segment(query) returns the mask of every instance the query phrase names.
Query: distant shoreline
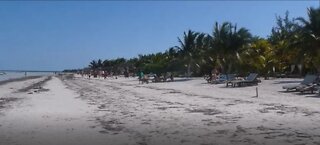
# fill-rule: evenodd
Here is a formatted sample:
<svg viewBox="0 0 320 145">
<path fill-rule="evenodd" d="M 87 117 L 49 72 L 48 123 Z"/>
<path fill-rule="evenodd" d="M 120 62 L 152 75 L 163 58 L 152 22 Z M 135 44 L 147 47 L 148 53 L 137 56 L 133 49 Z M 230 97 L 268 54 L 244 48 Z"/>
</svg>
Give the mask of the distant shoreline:
<svg viewBox="0 0 320 145">
<path fill-rule="evenodd" d="M 21 71 L 17 70 L 19 71 L 0 71 L 1 73 L 3 72 L 6 74 L 0 75 L 0 81 L 9 80 L 9 79 L 22 78 L 30 76 L 44 76 L 53 75 L 61 72 L 42 71 L 25 71 L 19 70 Z"/>
<path fill-rule="evenodd" d="M 51 73 L 58 72 L 63 72 L 61 71 L 50 71 L 36 70 L 0 70 L 0 72 L 53 72 Z"/>
</svg>

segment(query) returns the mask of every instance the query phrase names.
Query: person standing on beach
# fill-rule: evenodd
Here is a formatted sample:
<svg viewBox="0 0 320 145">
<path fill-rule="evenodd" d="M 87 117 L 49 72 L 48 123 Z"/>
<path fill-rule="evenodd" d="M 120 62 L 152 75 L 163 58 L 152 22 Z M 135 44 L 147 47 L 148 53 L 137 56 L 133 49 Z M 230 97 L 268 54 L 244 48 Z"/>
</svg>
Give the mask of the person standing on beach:
<svg viewBox="0 0 320 145">
<path fill-rule="evenodd" d="M 82 70 L 81 72 L 81 76 L 83 79 L 84 75 L 84 72 Z"/>
<path fill-rule="evenodd" d="M 107 76 L 107 71 L 103 71 L 103 76 L 105 80 Z"/>
<path fill-rule="evenodd" d="M 129 78 L 129 73 L 126 69 L 124 72 L 124 76 L 125 78 Z"/>
<path fill-rule="evenodd" d="M 144 77 L 144 74 L 141 70 L 139 74 L 138 73 L 139 77 L 138 75 L 139 79 L 139 83 L 140 85 L 140 80 L 141 82 Z"/>
<path fill-rule="evenodd" d="M 218 79 L 219 73 L 217 69 L 215 67 L 211 72 L 211 82 Z"/>
<path fill-rule="evenodd" d="M 173 83 L 174 80 L 173 73 L 171 72 L 169 73 L 170 79 Z"/>
</svg>

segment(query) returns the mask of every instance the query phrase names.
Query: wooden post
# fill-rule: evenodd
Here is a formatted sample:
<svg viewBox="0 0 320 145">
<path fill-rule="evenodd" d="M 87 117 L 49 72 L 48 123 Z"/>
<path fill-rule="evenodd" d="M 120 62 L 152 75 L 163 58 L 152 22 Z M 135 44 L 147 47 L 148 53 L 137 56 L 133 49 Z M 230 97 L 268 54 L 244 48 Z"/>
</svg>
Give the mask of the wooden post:
<svg viewBox="0 0 320 145">
<path fill-rule="evenodd" d="M 258 87 L 256 87 L 256 97 L 258 97 Z"/>
</svg>

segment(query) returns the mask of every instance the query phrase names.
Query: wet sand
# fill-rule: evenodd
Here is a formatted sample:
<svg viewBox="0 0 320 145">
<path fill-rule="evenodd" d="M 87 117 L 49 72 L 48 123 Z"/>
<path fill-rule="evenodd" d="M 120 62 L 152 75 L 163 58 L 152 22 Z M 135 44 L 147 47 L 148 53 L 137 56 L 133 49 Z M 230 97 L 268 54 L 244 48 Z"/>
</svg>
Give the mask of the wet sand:
<svg viewBox="0 0 320 145">
<path fill-rule="evenodd" d="M 265 80 L 257 86 L 233 88 L 226 88 L 224 84 L 215 85 L 207 84 L 202 78 L 180 79 L 175 82 L 139 84 L 136 78 L 102 79 L 89 79 L 78 77 L 74 79 L 61 79 L 57 77 L 44 77 L 17 82 L 13 82 L 0 86 L 0 98 L 7 101 L 0 106 L 0 144 L 33 144 L 78 144 L 100 144 L 113 145 L 117 144 L 140 145 L 180 144 L 187 145 L 216 145 L 238 144 L 242 145 L 261 144 L 277 144 L 281 145 L 302 144 L 320 144 L 320 112 L 319 108 L 320 98 L 315 94 L 303 94 L 291 92 L 283 92 L 282 85 L 297 83 L 300 79 L 287 79 Z M 259 98 L 255 97 L 256 87 L 259 89 Z M 8 98 L 17 98 L 11 100 Z"/>
</svg>

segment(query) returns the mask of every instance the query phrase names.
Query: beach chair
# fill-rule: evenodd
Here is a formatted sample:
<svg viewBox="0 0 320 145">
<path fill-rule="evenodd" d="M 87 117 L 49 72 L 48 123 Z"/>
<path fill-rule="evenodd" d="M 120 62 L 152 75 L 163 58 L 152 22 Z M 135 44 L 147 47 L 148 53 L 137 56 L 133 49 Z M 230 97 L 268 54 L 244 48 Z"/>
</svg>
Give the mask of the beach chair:
<svg viewBox="0 0 320 145">
<path fill-rule="evenodd" d="M 257 77 L 258 79 L 258 74 L 254 73 L 250 73 L 244 80 L 236 80 L 228 81 L 226 84 L 228 88 L 229 84 L 233 87 L 237 87 L 236 86 L 240 87 L 246 85 L 257 85 L 259 81 L 258 81 Z"/>
<path fill-rule="evenodd" d="M 229 83 L 231 86 L 231 82 L 235 80 L 236 80 L 236 74 L 227 74 L 224 81 L 222 82 L 225 83 L 227 84 L 228 87 Z"/>
<path fill-rule="evenodd" d="M 225 81 L 232 81 L 236 80 L 236 75 L 234 74 L 227 74 L 227 80 Z"/>
<path fill-rule="evenodd" d="M 287 90 L 288 91 L 294 90 L 296 91 L 307 90 L 309 87 L 311 90 L 310 86 L 314 84 L 316 81 L 318 77 L 319 76 L 313 75 L 306 75 L 303 81 L 299 84 L 292 84 L 283 86 L 282 88 Z"/>
<path fill-rule="evenodd" d="M 300 93 L 309 92 L 314 93 L 312 92 L 317 91 L 317 85 L 316 84 L 312 84 L 310 85 L 305 85 L 307 86 L 302 85 L 296 88 L 296 90 L 302 92 Z"/>
<path fill-rule="evenodd" d="M 218 78 L 215 79 L 213 79 L 209 82 L 213 84 L 218 84 L 223 83 L 227 80 L 227 76 L 223 74 L 216 77 Z"/>
<path fill-rule="evenodd" d="M 310 92 L 313 93 L 319 89 L 320 81 L 318 76 L 315 81 L 312 83 L 308 85 L 304 85 L 298 86 L 296 90 L 300 91 L 302 93 L 306 92 Z"/>
</svg>

